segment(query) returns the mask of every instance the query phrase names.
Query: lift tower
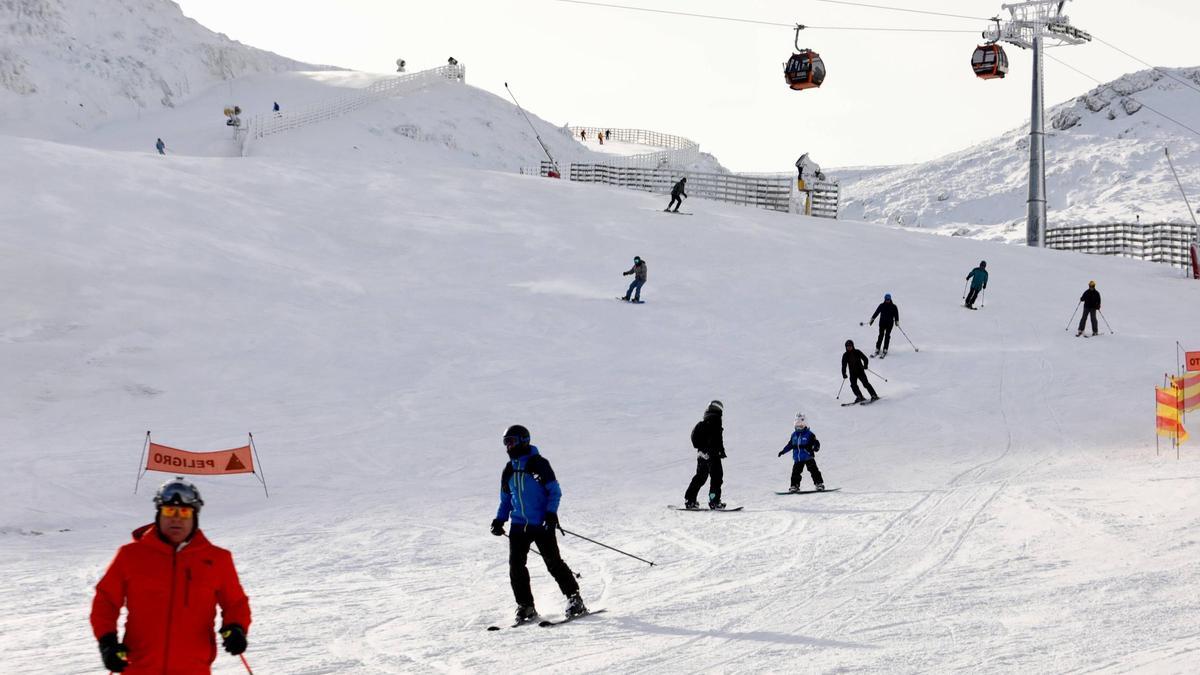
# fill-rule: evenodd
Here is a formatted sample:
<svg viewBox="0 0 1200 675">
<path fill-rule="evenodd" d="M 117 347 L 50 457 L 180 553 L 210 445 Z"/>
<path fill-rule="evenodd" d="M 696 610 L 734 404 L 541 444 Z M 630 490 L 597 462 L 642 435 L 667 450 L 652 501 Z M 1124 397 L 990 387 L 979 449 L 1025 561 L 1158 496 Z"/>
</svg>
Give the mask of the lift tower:
<svg viewBox="0 0 1200 675">
<path fill-rule="evenodd" d="M 1071 25 L 1067 16 L 1061 13 L 1067 0 L 1029 0 L 1024 2 L 1001 5 L 1010 13 L 1010 18 L 983 32 L 983 37 L 990 41 L 1001 41 L 1026 49 L 1032 49 L 1034 54 L 1032 86 L 1029 177 L 1027 208 L 1027 245 L 1037 247 L 1045 246 L 1046 208 L 1043 77 L 1043 52 L 1045 40 L 1057 45 L 1077 45 L 1092 41 L 1091 35 Z"/>
</svg>

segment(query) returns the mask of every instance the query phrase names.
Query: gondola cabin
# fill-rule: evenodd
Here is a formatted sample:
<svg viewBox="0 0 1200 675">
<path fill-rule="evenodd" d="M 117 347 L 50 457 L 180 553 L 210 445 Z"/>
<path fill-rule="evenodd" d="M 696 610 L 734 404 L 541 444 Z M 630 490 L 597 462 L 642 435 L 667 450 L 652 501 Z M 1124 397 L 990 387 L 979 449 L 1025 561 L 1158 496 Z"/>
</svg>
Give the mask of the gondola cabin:
<svg viewBox="0 0 1200 675">
<path fill-rule="evenodd" d="M 971 64 L 975 75 L 981 79 L 989 79 L 1004 78 L 1008 70 L 1009 66 L 1006 54 L 1001 46 L 997 44 L 978 45 L 971 58 Z"/>
<path fill-rule="evenodd" d="M 826 72 L 825 66 L 819 54 L 809 49 L 804 49 L 793 54 L 785 65 L 785 79 L 792 90 L 802 90 L 820 87 L 825 78 Z"/>
</svg>

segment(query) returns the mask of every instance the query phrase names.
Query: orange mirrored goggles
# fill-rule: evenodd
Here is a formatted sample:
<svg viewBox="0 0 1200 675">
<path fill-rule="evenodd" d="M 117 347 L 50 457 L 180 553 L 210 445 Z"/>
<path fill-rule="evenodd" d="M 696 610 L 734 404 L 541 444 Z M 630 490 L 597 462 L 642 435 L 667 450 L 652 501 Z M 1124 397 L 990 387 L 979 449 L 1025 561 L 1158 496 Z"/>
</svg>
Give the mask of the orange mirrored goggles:
<svg viewBox="0 0 1200 675">
<path fill-rule="evenodd" d="M 185 505 L 162 505 L 159 509 L 160 514 L 165 517 L 176 518 L 193 519 L 195 511 L 194 507 Z"/>
</svg>

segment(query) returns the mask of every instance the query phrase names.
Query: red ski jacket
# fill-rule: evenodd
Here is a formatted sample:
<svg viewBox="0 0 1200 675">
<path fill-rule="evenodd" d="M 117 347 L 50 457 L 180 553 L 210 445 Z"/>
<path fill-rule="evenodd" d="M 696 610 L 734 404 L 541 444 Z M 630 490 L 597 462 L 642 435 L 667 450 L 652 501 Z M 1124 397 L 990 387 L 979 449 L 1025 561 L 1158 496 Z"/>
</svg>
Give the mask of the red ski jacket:
<svg viewBox="0 0 1200 675">
<path fill-rule="evenodd" d="M 229 551 L 213 546 L 199 529 L 188 542 L 176 550 L 158 536 L 154 524 L 139 527 L 133 534 L 134 541 L 122 546 L 97 586 L 90 619 L 96 639 L 116 630 L 121 607 L 127 606 L 124 640 L 130 664 L 123 675 L 208 675 L 217 654 L 214 623 L 217 604 L 222 609 L 222 625 L 240 624 L 248 633 L 251 617 L 248 599 L 241 586 Z"/>
</svg>

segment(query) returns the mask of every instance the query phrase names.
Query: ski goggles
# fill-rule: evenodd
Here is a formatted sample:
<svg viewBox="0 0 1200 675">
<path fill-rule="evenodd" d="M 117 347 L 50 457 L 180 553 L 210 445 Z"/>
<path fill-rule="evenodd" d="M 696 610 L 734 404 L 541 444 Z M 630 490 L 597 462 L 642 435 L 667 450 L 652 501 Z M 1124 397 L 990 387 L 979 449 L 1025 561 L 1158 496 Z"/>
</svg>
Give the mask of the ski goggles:
<svg viewBox="0 0 1200 675">
<path fill-rule="evenodd" d="M 182 505 L 164 505 L 159 508 L 159 512 L 163 517 L 174 518 L 180 518 L 190 520 L 194 518 L 195 510 L 194 506 Z"/>
<path fill-rule="evenodd" d="M 529 442 L 529 437 L 511 436 L 512 435 L 503 437 L 503 443 L 506 448 L 512 448 L 521 444 Z"/>
</svg>

